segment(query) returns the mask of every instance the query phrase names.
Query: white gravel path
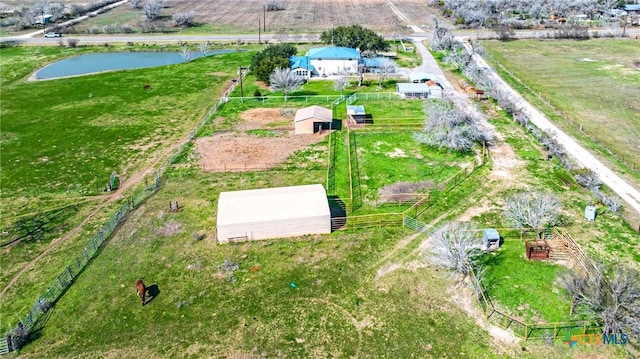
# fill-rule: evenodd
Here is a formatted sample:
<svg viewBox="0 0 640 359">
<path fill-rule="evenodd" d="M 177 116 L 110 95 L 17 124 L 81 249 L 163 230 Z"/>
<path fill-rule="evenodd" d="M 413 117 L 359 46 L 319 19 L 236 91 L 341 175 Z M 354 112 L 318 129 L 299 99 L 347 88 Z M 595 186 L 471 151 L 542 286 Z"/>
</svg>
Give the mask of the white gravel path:
<svg viewBox="0 0 640 359">
<path fill-rule="evenodd" d="M 516 99 L 522 107 L 532 123 L 540 129 L 551 133 L 555 133 L 558 142 L 563 145 L 565 149 L 580 165 L 597 173 L 603 183 L 613 191 L 627 204 L 629 208 L 634 210 L 640 214 L 640 191 L 622 178 L 614 172 L 583 147 L 579 143 L 556 126 L 543 114 L 526 101 L 523 97 L 512 88 L 494 71 L 490 71 L 489 76 L 490 76 Z M 491 68 L 485 60 L 477 54 L 473 56 L 477 64 L 483 68 L 489 69 Z M 466 42 L 463 42 L 469 51 L 470 45 Z"/>
<path fill-rule="evenodd" d="M 530 121 L 540 129 L 555 134 L 558 141 L 565 149 L 580 165 L 597 173 L 603 183 L 618 195 L 626 204 L 628 208 L 640 214 L 640 198 L 639 183 L 630 184 L 614 172 L 571 137 L 556 126 L 539 111 L 530 104 L 493 71 L 489 71 L 490 76 L 516 99 L 529 117 Z M 414 45 L 421 54 L 423 59 L 423 64 L 410 72 L 427 72 L 436 75 L 446 92 L 456 94 L 454 88 L 447 80 L 438 64 L 422 42 L 422 38 L 414 38 Z M 483 68 L 491 69 L 487 62 L 480 56 L 476 54 L 473 59 Z M 467 42 L 463 42 L 469 51 L 470 46 Z"/>
</svg>

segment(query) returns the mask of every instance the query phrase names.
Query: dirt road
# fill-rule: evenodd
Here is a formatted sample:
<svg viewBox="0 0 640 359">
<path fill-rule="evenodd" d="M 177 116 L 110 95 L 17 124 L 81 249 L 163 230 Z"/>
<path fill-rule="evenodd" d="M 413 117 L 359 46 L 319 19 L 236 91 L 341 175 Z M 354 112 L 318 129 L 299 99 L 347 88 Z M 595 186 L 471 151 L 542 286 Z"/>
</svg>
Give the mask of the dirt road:
<svg viewBox="0 0 640 359">
<path fill-rule="evenodd" d="M 489 75 L 515 99 L 524 110 L 529 117 L 531 122 L 541 130 L 556 134 L 557 141 L 563 145 L 567 152 L 582 166 L 589 169 L 598 174 L 602 182 L 618 195 L 627 205 L 631 209 L 640 214 L 640 191 L 619 176 L 594 156 L 575 140 L 556 126 L 539 111 L 530 104 L 518 93 L 513 89 L 501 78 L 494 71 L 490 71 Z M 491 69 L 487 62 L 480 56 L 476 54 L 473 58 L 480 67 L 487 69 Z M 470 51 L 470 45 L 464 41 L 465 47 Z"/>
</svg>

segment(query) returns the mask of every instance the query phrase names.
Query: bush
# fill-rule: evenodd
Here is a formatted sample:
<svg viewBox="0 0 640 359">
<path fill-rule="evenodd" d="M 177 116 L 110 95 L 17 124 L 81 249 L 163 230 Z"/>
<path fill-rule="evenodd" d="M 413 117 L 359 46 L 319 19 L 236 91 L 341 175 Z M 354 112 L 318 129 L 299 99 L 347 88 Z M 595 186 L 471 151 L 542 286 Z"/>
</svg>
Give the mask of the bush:
<svg viewBox="0 0 640 359">
<path fill-rule="evenodd" d="M 77 47 L 80 40 L 76 38 L 68 38 L 67 40 L 67 44 L 70 48 L 74 48 Z"/>
<path fill-rule="evenodd" d="M 194 26 L 194 23 L 195 11 L 192 10 L 187 12 L 177 13 L 172 16 L 172 20 L 174 24 L 174 26 L 179 27 L 189 27 Z"/>
<path fill-rule="evenodd" d="M 378 194 L 382 197 L 379 202 L 384 203 L 390 203 L 408 201 L 415 197 L 413 195 L 417 193 L 426 193 L 435 186 L 433 181 L 421 181 L 419 182 L 397 182 L 383 187 L 378 190 Z"/>
</svg>

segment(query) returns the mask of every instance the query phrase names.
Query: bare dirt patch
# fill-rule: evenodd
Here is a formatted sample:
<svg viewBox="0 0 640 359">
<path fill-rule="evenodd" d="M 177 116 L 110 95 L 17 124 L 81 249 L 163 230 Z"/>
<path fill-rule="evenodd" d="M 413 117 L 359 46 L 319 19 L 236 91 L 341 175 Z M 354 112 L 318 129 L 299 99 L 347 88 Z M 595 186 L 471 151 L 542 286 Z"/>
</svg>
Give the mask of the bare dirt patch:
<svg viewBox="0 0 640 359">
<path fill-rule="evenodd" d="M 464 222 L 482 214 L 496 209 L 497 204 L 494 199 L 494 194 L 499 193 L 507 189 L 523 186 L 519 178 L 524 168 L 525 163 L 517 157 L 512 147 L 504 143 L 499 143 L 491 149 L 492 169 L 489 178 L 491 185 L 491 191 L 485 195 L 479 203 L 475 206 L 470 208 L 458 218 L 458 221 Z"/>
<path fill-rule="evenodd" d="M 198 157 L 199 164 L 204 171 L 245 171 L 272 168 L 284 162 L 297 151 L 323 140 L 329 132 L 301 135 L 295 135 L 293 129 L 293 111 L 289 111 L 286 116 L 282 115 L 280 109 L 270 109 L 263 108 L 249 110 L 240 114 L 240 118 L 244 120 L 240 125 L 236 126 L 235 132 L 218 133 L 210 137 L 196 139 L 195 146 Z M 263 134 L 252 134 L 243 131 L 260 130 L 267 131 Z"/>
<path fill-rule="evenodd" d="M 293 121 L 295 113 L 295 109 L 266 108 L 259 108 L 245 111 L 240 114 L 240 118 L 244 121 L 236 127 L 236 130 L 240 130 L 263 129 L 267 128 L 272 129 L 280 129 L 293 130 L 294 128 Z"/>
<path fill-rule="evenodd" d="M 257 19 L 263 17 L 267 23 L 263 25 L 267 31 L 278 31 L 289 34 L 324 31 L 332 26 L 359 24 L 375 30 L 388 32 L 393 30 L 397 31 L 401 30 L 408 31 L 405 27 L 401 29 L 390 20 L 395 16 L 387 0 L 289 0 L 279 2 L 285 6 L 282 11 L 269 11 L 263 14 L 264 0 L 225 1 L 217 0 L 204 1 L 198 0 L 171 0 L 171 13 L 177 13 L 192 10 L 196 13 L 196 23 L 212 24 L 221 31 L 234 29 L 254 31 L 257 24 Z M 396 0 L 392 2 L 413 22 L 417 24 L 428 24 L 431 10 L 426 2 L 419 0 Z"/>
</svg>

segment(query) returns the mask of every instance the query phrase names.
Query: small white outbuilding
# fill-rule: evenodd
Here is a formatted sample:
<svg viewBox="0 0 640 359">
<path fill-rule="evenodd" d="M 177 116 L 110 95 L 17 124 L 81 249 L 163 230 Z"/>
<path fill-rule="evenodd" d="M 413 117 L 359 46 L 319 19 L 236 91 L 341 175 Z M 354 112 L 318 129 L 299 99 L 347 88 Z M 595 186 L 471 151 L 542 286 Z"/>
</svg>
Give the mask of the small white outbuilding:
<svg viewBox="0 0 640 359">
<path fill-rule="evenodd" d="M 309 107 L 303 108 L 296 111 L 295 119 L 294 120 L 295 134 L 312 134 L 322 130 L 331 128 L 333 114 L 332 110 L 319 106 L 314 105 Z"/>
<path fill-rule="evenodd" d="M 300 236 L 308 234 L 318 234 L 331 233 L 331 216 L 326 192 L 321 184 L 225 192 L 221 193 L 218 201 L 217 228 L 216 238 L 218 243 L 225 243 L 233 241 L 254 240 Z"/>
</svg>

